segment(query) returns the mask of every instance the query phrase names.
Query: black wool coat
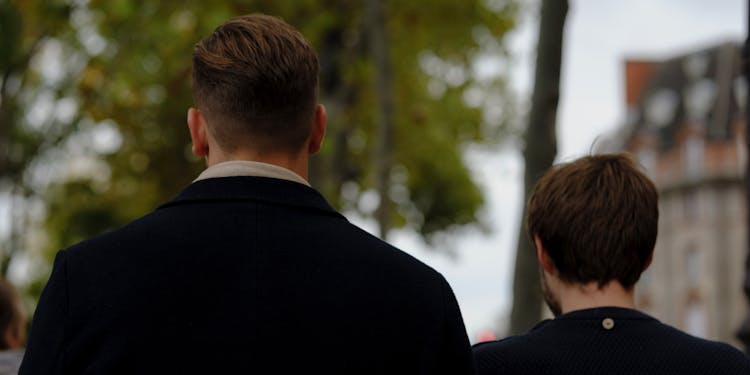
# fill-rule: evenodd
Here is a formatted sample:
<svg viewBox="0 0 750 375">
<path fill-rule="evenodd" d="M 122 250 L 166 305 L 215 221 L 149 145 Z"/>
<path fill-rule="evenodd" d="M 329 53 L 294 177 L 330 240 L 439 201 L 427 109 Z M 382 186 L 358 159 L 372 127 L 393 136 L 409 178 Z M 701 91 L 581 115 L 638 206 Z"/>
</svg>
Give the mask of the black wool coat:
<svg viewBox="0 0 750 375">
<path fill-rule="evenodd" d="M 153 212 L 121 228 L 82 242 L 59 252 L 34 317 L 21 374 L 309 374 L 473 374 L 471 351 L 458 305 L 449 285 L 440 274 L 403 252 L 357 228 L 329 206 L 317 191 L 297 182 L 262 177 L 223 177 L 197 181 L 188 186 L 180 195 Z"/>
</svg>

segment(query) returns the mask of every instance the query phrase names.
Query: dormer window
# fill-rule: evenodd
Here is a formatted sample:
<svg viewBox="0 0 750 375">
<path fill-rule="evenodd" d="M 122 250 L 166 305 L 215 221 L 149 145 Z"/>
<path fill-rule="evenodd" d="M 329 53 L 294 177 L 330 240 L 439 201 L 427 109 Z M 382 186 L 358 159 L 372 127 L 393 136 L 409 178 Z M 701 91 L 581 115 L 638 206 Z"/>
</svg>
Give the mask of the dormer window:
<svg viewBox="0 0 750 375">
<path fill-rule="evenodd" d="M 678 107 L 679 101 L 679 96 L 673 89 L 663 88 L 657 91 L 649 97 L 645 104 L 645 117 L 649 125 L 650 125 L 656 128 L 663 128 L 674 122 Z"/>
<path fill-rule="evenodd" d="M 714 104 L 716 96 L 716 85 L 714 81 L 709 79 L 703 79 L 688 86 L 685 93 L 686 110 L 688 115 L 688 118 L 694 121 L 703 122 Z"/>
<path fill-rule="evenodd" d="M 700 177 L 703 171 L 704 155 L 704 140 L 700 137 L 693 135 L 686 140 L 684 148 L 684 164 L 686 176 L 689 178 L 695 178 Z"/>
</svg>

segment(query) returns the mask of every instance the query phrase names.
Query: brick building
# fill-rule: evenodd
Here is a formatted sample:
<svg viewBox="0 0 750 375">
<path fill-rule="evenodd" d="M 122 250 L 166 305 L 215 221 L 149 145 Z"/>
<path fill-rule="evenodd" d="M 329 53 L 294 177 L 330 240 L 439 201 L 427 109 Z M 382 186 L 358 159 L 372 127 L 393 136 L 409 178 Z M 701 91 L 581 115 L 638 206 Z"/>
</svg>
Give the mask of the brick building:
<svg viewBox="0 0 750 375">
<path fill-rule="evenodd" d="M 606 149 L 623 149 L 635 154 L 658 187 L 660 194 L 659 234 L 652 266 L 644 275 L 637 289 L 636 297 L 639 307 L 663 321 L 698 336 L 740 345 L 735 335 L 747 313 L 747 302 L 742 291 L 747 253 L 745 244 L 746 210 L 743 175 L 748 158 L 745 143 L 747 128 L 744 115 L 748 88 L 741 71 L 741 45 L 734 43 L 726 43 L 661 61 L 626 60 L 625 68 L 627 116 L 625 123 L 613 144 L 606 145 Z"/>
</svg>

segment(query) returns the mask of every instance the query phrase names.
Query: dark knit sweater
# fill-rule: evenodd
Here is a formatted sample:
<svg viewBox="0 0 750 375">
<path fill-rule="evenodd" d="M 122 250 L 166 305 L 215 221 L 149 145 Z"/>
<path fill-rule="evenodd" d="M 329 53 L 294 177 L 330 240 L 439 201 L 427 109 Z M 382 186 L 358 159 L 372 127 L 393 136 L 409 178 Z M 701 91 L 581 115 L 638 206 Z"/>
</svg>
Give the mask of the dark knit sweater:
<svg viewBox="0 0 750 375">
<path fill-rule="evenodd" d="M 478 344 L 473 347 L 478 374 L 527 374 L 574 374 L 578 375 L 597 374 L 653 374 L 750 375 L 750 358 L 729 345 L 697 338 L 662 323 L 647 315 L 631 309 L 605 307 L 571 312 L 540 323 L 528 333 L 498 341 Z"/>
</svg>

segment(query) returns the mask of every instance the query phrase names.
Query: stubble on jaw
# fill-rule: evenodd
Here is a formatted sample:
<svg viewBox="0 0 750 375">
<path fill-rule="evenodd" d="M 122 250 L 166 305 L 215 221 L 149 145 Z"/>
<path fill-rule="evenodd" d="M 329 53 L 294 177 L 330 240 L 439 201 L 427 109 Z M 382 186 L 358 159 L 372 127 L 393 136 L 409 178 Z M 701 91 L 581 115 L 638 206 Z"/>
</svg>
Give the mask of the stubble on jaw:
<svg viewBox="0 0 750 375">
<path fill-rule="evenodd" d="M 541 283 L 542 294 L 545 302 L 555 317 L 556 317 L 562 314 L 561 304 L 558 298 L 554 294 L 551 290 L 548 284 L 546 276 L 542 268 L 540 266 L 539 271 L 540 275 Z"/>
</svg>

